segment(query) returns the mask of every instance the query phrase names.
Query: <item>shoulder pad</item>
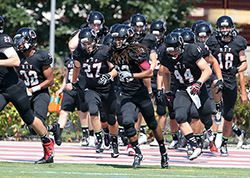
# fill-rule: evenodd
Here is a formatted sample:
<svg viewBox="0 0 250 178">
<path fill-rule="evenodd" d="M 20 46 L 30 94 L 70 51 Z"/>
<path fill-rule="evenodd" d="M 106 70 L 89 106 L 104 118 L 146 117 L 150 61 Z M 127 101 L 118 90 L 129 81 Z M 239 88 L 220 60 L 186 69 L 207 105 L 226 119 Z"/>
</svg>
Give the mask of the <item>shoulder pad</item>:
<svg viewBox="0 0 250 178">
<path fill-rule="evenodd" d="M 11 37 L 5 34 L 0 34 L 0 47 L 3 48 L 13 47 L 13 41 Z"/>
<path fill-rule="evenodd" d="M 211 46 L 218 43 L 218 42 L 217 38 L 213 35 L 214 36 L 210 36 L 206 42 L 206 45 Z"/>
<path fill-rule="evenodd" d="M 202 51 L 201 47 L 195 44 L 187 44 L 186 46 L 185 44 L 185 49 L 187 52 L 190 57 L 191 55 L 191 58 L 195 59 L 195 61 L 201 58 L 202 56 Z"/>
<path fill-rule="evenodd" d="M 156 36 L 151 34 L 146 34 L 143 39 L 142 38 L 141 44 L 145 45 L 146 47 L 150 49 L 155 46 L 156 46 L 157 40 Z"/>
<path fill-rule="evenodd" d="M 236 44 L 237 45 L 241 48 L 243 49 L 241 50 L 245 50 L 247 47 L 247 42 L 245 38 L 239 35 L 236 36 L 235 37 L 234 35 L 233 40 Z"/>
<path fill-rule="evenodd" d="M 41 56 L 37 58 L 39 61 L 43 63 L 43 65 L 50 65 L 52 62 L 52 56 L 48 51 L 42 50 L 37 50 L 37 53 Z"/>
</svg>

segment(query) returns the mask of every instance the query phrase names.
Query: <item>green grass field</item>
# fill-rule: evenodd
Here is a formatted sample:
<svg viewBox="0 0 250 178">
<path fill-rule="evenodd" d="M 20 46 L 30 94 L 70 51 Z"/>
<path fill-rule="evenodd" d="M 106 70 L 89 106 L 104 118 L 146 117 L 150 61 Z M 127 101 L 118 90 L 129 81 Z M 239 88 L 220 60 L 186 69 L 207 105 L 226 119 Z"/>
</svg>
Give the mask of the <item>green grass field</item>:
<svg viewBox="0 0 250 178">
<path fill-rule="evenodd" d="M 32 163 L 22 163 L 4 162 L 0 162 L 0 177 L 3 178 L 61 178 L 67 178 L 71 177 L 76 178 L 80 177 L 103 178 L 113 177 L 118 178 L 143 178 L 164 177 L 171 178 L 186 177 L 207 178 L 215 177 L 222 178 L 245 178 L 250 177 L 250 169 L 218 168 L 208 168 L 188 167 L 184 167 L 172 166 L 168 169 L 162 169 L 158 166 L 142 166 L 138 168 L 134 169 L 129 165 L 113 165 L 91 164 L 47 164 L 39 165 Z"/>
</svg>

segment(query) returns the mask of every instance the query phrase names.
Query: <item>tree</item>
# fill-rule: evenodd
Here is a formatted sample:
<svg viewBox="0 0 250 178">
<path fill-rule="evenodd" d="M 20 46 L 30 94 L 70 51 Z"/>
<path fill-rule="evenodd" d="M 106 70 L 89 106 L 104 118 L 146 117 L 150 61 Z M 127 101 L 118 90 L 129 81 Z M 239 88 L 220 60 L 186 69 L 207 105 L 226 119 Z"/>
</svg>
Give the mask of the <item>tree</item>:
<svg viewBox="0 0 250 178">
<path fill-rule="evenodd" d="M 190 13 L 190 11 L 195 3 L 202 1 L 200 0 L 189 0 L 185 1 L 181 0 L 145 0 L 147 1 L 133 0 L 124 1 L 122 0 L 88 0 L 84 1 L 76 0 L 56 0 L 56 20 L 55 25 L 56 29 L 55 34 L 55 60 L 62 60 L 64 56 L 68 54 L 69 50 L 67 44 L 72 32 L 80 27 L 80 25 L 86 22 L 87 15 L 92 11 L 100 11 L 104 16 L 106 21 L 105 24 L 110 27 L 112 25 L 116 23 L 122 23 L 127 20 L 136 13 L 140 13 L 145 16 L 149 24 L 156 19 L 160 19 L 166 22 L 169 32 L 178 27 L 191 26 L 192 22 L 186 18 Z M 5 33 L 6 33 L 13 37 L 18 29 L 25 26 L 32 28 L 36 31 L 38 38 L 38 48 L 42 49 L 49 50 L 49 32 L 50 18 L 49 20 L 50 12 L 50 0 L 12 0 L 8 1 L 0 1 L 0 8 L 2 15 L 6 22 L 5 27 Z"/>
</svg>

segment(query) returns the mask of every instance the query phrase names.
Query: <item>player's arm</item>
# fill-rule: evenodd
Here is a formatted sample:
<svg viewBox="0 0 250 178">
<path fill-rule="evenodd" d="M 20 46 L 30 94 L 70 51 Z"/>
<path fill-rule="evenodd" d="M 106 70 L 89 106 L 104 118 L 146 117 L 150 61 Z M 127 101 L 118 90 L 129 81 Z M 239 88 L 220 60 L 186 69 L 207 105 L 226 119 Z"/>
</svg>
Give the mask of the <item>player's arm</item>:
<svg viewBox="0 0 250 178">
<path fill-rule="evenodd" d="M 243 72 L 239 72 L 239 79 L 241 90 L 241 100 L 244 105 L 248 100 L 248 95 L 246 91 L 245 85 L 244 74 Z"/>
<path fill-rule="evenodd" d="M 197 80 L 203 83 L 207 81 L 207 80 L 210 76 L 212 74 L 212 70 L 211 69 L 208 65 L 204 58 L 201 58 L 197 60 L 196 63 L 198 67 L 199 67 L 202 72 L 200 78 Z"/>
<path fill-rule="evenodd" d="M 2 48 L 1 47 L 0 52 L 4 53 L 7 57 L 7 59 L 1 59 L 0 62 L 0 66 L 13 67 L 18 67 L 20 64 L 20 59 L 17 54 L 13 47 L 8 47 L 10 48 Z"/>
<path fill-rule="evenodd" d="M 205 58 L 206 61 L 211 64 L 212 67 L 217 77 L 217 79 L 222 79 L 222 73 L 218 62 L 214 56 L 210 53 L 210 55 Z"/>
<path fill-rule="evenodd" d="M 78 36 L 80 32 L 80 29 L 78 33 L 77 31 L 77 34 L 73 37 L 72 37 L 68 43 L 68 46 L 71 52 L 73 52 L 78 46 L 79 40 Z"/>
<path fill-rule="evenodd" d="M 75 60 L 74 65 L 73 72 L 72 83 L 76 83 L 77 81 L 78 76 L 80 72 L 81 65 L 79 61 Z"/>
<path fill-rule="evenodd" d="M 60 95 L 62 93 L 66 86 L 66 80 L 68 76 L 68 70 L 66 67 L 66 73 L 65 73 L 61 87 L 60 86 L 59 90 L 56 91 L 56 95 Z"/>
<path fill-rule="evenodd" d="M 247 64 L 246 55 L 244 50 L 241 50 L 239 53 L 239 60 L 241 61 L 241 65 L 238 67 L 237 67 L 239 71 L 237 72 L 242 72 L 246 70 L 247 68 Z"/>
<path fill-rule="evenodd" d="M 140 73 L 133 73 L 133 78 L 141 79 L 146 78 L 152 78 L 153 76 L 153 71 L 150 66 L 150 65 L 147 61 L 143 61 L 143 62 L 138 63 L 140 67 L 142 70 Z"/>
<path fill-rule="evenodd" d="M 165 92 L 171 91 L 170 90 L 171 76 L 169 69 L 167 67 L 163 67 L 163 72 L 164 74 L 163 79 L 163 83 L 165 88 Z"/>
</svg>

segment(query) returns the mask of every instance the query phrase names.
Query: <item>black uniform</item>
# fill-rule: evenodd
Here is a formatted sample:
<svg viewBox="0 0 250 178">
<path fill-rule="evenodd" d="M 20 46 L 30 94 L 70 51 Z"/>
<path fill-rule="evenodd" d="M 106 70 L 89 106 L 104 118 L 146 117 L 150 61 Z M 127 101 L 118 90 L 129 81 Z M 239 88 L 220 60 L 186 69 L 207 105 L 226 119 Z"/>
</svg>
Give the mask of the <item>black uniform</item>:
<svg viewBox="0 0 250 178">
<path fill-rule="evenodd" d="M 161 64 L 168 68 L 175 78 L 175 82 L 176 92 L 174 101 L 173 105 L 175 113 L 175 118 L 178 123 L 182 123 L 187 122 L 190 113 L 192 102 L 189 96 L 186 91 L 186 88 L 196 82 L 200 77 L 201 71 L 195 62 L 202 57 L 202 55 L 200 47 L 194 44 L 188 44 L 184 46 L 184 50 L 183 55 L 179 56 L 177 60 L 174 60 L 169 57 L 165 51 L 161 53 L 160 60 Z M 207 121 L 211 122 L 211 123 L 206 125 L 212 125 L 211 115 L 211 111 L 210 102 L 205 85 L 203 85 L 199 94 L 201 102 L 201 107 L 198 109 L 200 117 L 205 117 Z"/>
<path fill-rule="evenodd" d="M 154 111 L 152 103 L 148 93 L 148 91 L 144 84 L 142 79 L 130 78 L 132 79 L 120 80 L 122 89 L 121 94 L 121 106 L 122 120 L 118 120 L 119 125 L 123 126 L 126 134 L 128 138 L 135 136 L 137 132 L 134 125 L 138 118 L 139 109 L 142 114 L 149 128 L 153 130 L 157 129 L 157 123 L 154 115 Z M 137 55 L 131 52 L 130 51 L 130 55 L 134 58 L 131 58 L 130 56 L 128 64 L 125 60 L 122 64 L 116 65 L 114 61 L 109 61 L 114 64 L 119 76 L 120 71 L 127 71 L 133 73 L 140 73 L 141 69 L 139 63 L 149 60 L 149 56 L 145 50 L 140 57 L 136 56 Z M 112 56 L 112 51 L 111 54 Z"/>
<path fill-rule="evenodd" d="M 78 77 L 78 78 L 80 81 L 79 83 L 81 84 L 78 90 L 65 90 L 63 94 L 62 102 L 61 106 L 61 110 L 72 112 L 77 108 L 78 112 L 80 110 L 83 112 L 87 112 L 88 110 L 87 104 L 84 101 L 84 93 L 85 83 L 85 79 L 81 71 Z M 71 59 L 71 55 L 64 57 L 64 64 L 68 71 L 68 76 L 66 80 L 66 83 L 71 83 L 72 81 L 73 73 L 74 61 L 72 57 Z"/>
<path fill-rule="evenodd" d="M 154 74 L 154 75 L 151 79 L 151 85 L 152 91 L 155 97 L 157 94 L 157 74 L 161 65 L 159 59 L 160 52 L 163 47 L 164 49 L 164 45 L 163 43 L 159 43 L 161 44 L 157 45 L 157 51 L 156 49 L 157 55 L 157 59 L 156 66 L 153 72 Z M 158 99 L 156 96 L 155 99 L 157 108 L 156 113 L 160 116 L 162 116 L 166 114 L 166 104 L 165 97 L 163 97 L 163 102 L 158 100 Z M 151 60 L 149 62 L 151 65 Z"/>
<path fill-rule="evenodd" d="M 227 121 L 231 121 L 233 118 L 233 112 L 236 100 L 237 100 L 237 82 L 236 77 L 235 75 L 230 73 L 228 69 L 233 66 L 236 67 L 240 65 L 239 54 L 239 52 L 246 49 L 247 48 L 247 44 L 246 40 L 242 37 L 238 35 L 239 36 L 233 36 L 231 41 L 227 42 L 221 41 L 219 36 L 212 36 L 208 39 L 206 43 L 210 50 L 211 50 L 212 54 L 217 60 L 220 65 L 224 82 L 224 88 L 222 92 L 223 101 L 224 105 L 224 111 L 223 116 Z"/>
<path fill-rule="evenodd" d="M 11 101 L 16 108 L 24 121 L 27 125 L 29 125 L 33 123 L 34 117 L 30 108 L 29 101 L 29 99 L 26 93 L 26 88 L 22 80 L 19 79 L 18 76 L 13 67 L 0 66 L 0 111 L 2 111 L 6 105 Z M 0 34 L 0 48 L 8 48 L 13 47 L 13 43 L 12 38 L 5 34 Z M 7 59 L 7 57 L 4 53 L 0 52 L 0 60 L 3 59 Z"/>
<path fill-rule="evenodd" d="M 73 59 L 80 62 L 83 71 L 86 73 L 86 77 L 85 100 L 88 104 L 89 111 L 91 116 L 98 116 L 99 108 L 101 104 L 106 114 L 109 125 L 114 125 L 116 122 L 115 116 L 116 102 L 113 83 L 110 80 L 107 84 L 103 85 L 97 83 L 101 75 L 109 72 L 109 67 L 107 63 L 108 58 L 107 55 L 108 47 L 105 45 L 100 45 L 95 52 L 91 53 L 90 55 L 84 52 L 81 48 L 81 46 L 77 47 L 73 54 Z"/>
<path fill-rule="evenodd" d="M 34 54 L 31 57 L 25 58 L 22 52 L 18 50 L 18 55 L 21 61 L 21 63 L 19 67 L 17 67 L 17 70 L 20 77 L 24 82 L 27 88 L 30 88 L 38 85 L 44 81 L 46 80 L 43 73 L 43 69 L 42 69 L 44 65 L 50 65 L 52 62 L 52 58 L 49 52 L 48 52 L 44 50 L 36 50 Z M 50 100 L 50 95 L 48 89 L 48 88 L 40 90 L 41 91 L 34 92 L 30 98 L 29 96 L 31 107 L 34 113 L 34 116 L 38 118 L 44 123 L 44 122 L 47 117 L 48 107 Z"/>
</svg>

